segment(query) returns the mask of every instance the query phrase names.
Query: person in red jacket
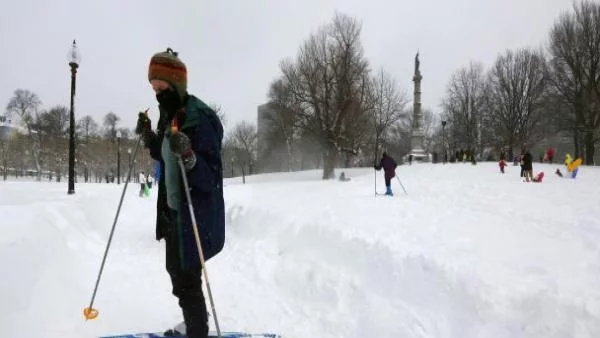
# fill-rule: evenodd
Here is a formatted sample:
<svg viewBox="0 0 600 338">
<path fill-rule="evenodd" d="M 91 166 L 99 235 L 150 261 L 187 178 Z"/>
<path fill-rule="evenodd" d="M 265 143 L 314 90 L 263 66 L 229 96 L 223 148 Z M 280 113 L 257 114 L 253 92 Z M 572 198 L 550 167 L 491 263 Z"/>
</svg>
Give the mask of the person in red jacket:
<svg viewBox="0 0 600 338">
<path fill-rule="evenodd" d="M 556 153 L 556 149 L 550 146 L 549 146 L 546 152 L 546 155 L 548 162 L 552 164 L 553 163 L 553 159 Z"/>
<path fill-rule="evenodd" d="M 537 174 L 532 180 L 532 181 L 537 183 L 541 183 L 544 176 L 544 172 L 541 172 Z"/>
<path fill-rule="evenodd" d="M 500 170 L 503 175 L 505 173 L 504 168 L 505 167 L 507 166 L 506 162 L 502 159 L 501 159 L 498 164 L 499 164 Z"/>
</svg>

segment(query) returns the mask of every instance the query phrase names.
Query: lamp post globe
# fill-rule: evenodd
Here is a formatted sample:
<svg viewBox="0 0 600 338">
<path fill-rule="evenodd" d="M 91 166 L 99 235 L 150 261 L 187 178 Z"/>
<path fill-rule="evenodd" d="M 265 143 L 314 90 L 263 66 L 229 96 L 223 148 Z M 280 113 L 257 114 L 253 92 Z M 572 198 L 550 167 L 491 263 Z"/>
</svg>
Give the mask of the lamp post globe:
<svg viewBox="0 0 600 338">
<path fill-rule="evenodd" d="M 75 194 L 75 141 L 75 132 L 74 102 L 76 83 L 76 73 L 81 61 L 81 57 L 75 41 L 73 39 L 73 43 L 68 55 L 68 62 L 71 72 L 71 90 L 70 103 L 69 126 L 69 143 L 68 166 L 68 194 Z"/>
</svg>

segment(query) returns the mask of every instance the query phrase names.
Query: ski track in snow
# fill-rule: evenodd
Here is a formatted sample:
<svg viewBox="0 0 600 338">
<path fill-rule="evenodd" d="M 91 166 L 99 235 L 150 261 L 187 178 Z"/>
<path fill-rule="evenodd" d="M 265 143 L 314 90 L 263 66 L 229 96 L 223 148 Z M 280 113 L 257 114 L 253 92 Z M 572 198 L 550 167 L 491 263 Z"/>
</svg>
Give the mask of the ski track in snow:
<svg viewBox="0 0 600 338">
<path fill-rule="evenodd" d="M 288 337 L 600 337 L 600 250 L 600 218 L 598 212 L 600 168 L 584 168 L 576 180 L 559 179 L 548 174 L 542 184 L 523 184 L 509 166 L 506 176 L 499 175 L 494 163 L 477 164 L 400 166 L 397 171 L 409 195 L 394 181 L 395 197 L 374 196 L 372 169 L 347 169 L 351 182 L 320 181 L 318 171 L 251 176 L 243 186 L 238 178 L 225 181 L 227 239 L 224 251 L 207 264 L 222 330 L 281 333 Z M 129 186 L 95 303 L 101 314 L 95 321 L 84 322 L 81 310 L 88 304 L 123 185 L 79 184 L 75 196 L 66 196 L 65 184 L 17 182 L 0 183 L 0 211 L 7 221 L 0 228 L 0 264 L 3 268 L 0 319 L 9 337 L 84 337 L 131 332 L 162 330 L 181 320 L 164 266 L 164 243 L 154 241 L 155 198 L 137 198 L 137 184 Z M 377 175 L 378 191 L 383 189 L 381 174 Z M 536 165 L 541 168 L 550 174 L 554 167 Z"/>
</svg>

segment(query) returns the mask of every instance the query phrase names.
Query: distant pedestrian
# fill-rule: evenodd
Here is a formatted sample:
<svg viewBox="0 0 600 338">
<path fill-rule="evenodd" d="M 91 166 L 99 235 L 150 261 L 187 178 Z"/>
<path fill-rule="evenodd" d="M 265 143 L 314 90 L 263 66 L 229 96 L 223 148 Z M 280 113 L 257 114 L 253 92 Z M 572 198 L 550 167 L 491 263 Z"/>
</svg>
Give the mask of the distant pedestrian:
<svg viewBox="0 0 600 338">
<path fill-rule="evenodd" d="M 153 175 L 148 174 L 147 179 L 146 177 L 148 188 L 148 189 L 152 189 L 152 187 L 154 180 L 152 176 Z"/>
<path fill-rule="evenodd" d="M 533 179 L 533 170 L 532 165 L 533 159 L 532 155 L 529 151 L 525 151 L 524 155 L 523 156 L 523 169 L 524 175 L 526 182 L 528 182 Z"/>
<path fill-rule="evenodd" d="M 507 164 L 502 158 L 499 162 L 499 165 L 501 173 L 503 174 L 505 173 L 504 169 L 507 165 Z"/>
<path fill-rule="evenodd" d="M 143 171 L 139 173 L 139 180 L 140 186 L 139 197 L 143 197 L 145 188 L 146 188 L 146 177 Z"/>
</svg>

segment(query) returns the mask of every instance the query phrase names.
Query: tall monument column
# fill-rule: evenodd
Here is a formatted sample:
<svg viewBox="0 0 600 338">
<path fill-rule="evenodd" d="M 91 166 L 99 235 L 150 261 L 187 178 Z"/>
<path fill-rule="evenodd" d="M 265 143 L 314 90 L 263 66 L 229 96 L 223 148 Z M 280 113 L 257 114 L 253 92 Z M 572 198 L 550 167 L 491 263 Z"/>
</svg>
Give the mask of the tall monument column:
<svg viewBox="0 0 600 338">
<path fill-rule="evenodd" d="M 411 154 L 416 155 L 426 155 L 423 146 L 424 135 L 423 126 L 423 118 L 421 110 L 421 84 L 422 76 L 419 68 L 420 64 L 418 52 L 415 57 L 415 72 L 413 77 L 414 87 L 413 112 L 411 138 Z"/>
</svg>

